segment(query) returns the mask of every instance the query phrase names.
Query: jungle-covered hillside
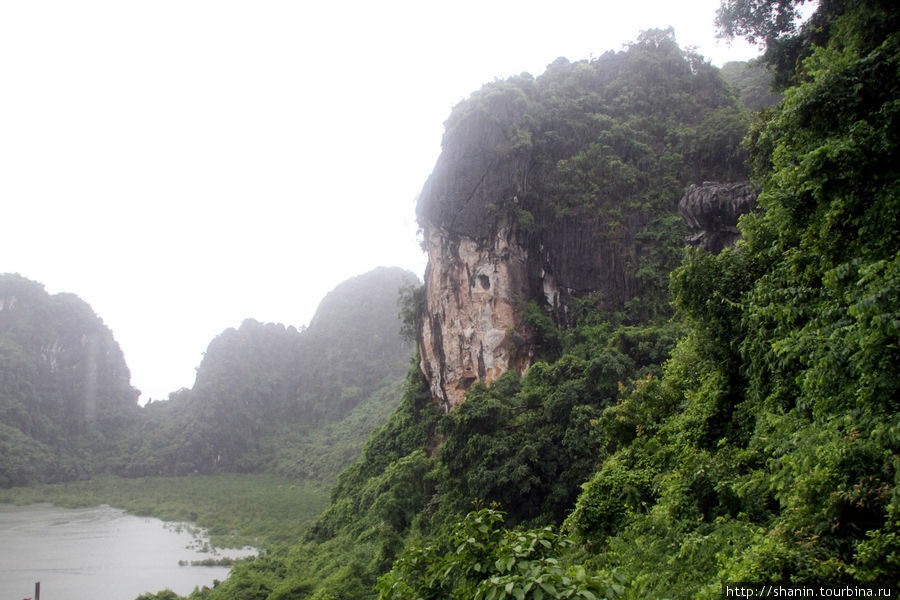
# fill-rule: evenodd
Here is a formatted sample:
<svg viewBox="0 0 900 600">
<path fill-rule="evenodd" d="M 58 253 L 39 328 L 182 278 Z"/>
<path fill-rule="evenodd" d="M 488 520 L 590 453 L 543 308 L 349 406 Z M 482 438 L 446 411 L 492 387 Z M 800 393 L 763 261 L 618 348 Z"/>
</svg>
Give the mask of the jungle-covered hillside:
<svg viewBox="0 0 900 600">
<path fill-rule="evenodd" d="M 900 331 L 900 246 L 897 153 L 900 41 L 897 6 L 887 2 L 821 2 L 807 26 L 794 27 L 794 2 L 733 2 L 726 2 L 719 15 L 724 32 L 754 37 L 767 45 L 764 59 L 784 95 L 781 104 L 748 116 L 733 104 L 723 112 L 736 126 L 743 113 L 751 125 L 742 145 L 710 158 L 746 154 L 761 208 L 740 221 L 741 242 L 717 254 L 688 250 L 653 300 L 672 303 L 674 316 L 644 322 L 596 308 L 589 294 L 579 299 L 573 326 L 560 328 L 538 310 L 532 319 L 546 341 L 541 359 L 522 378 L 510 373 L 488 387 L 477 383 L 460 406 L 446 414 L 434 407 L 421 373 L 412 369 L 402 403 L 386 425 L 370 438 L 359 461 L 341 475 L 330 506 L 305 542 L 237 568 L 229 581 L 194 598 L 704 598 L 720 597 L 724 582 L 753 581 L 836 584 L 898 583 L 898 335 Z M 623 108 L 646 101 L 676 107 L 694 102 L 684 84 L 699 78 L 728 94 L 717 72 L 680 49 L 666 35 L 646 34 L 621 54 L 577 63 L 555 63 L 546 76 L 557 90 L 535 114 L 558 109 L 575 132 L 599 131 L 593 155 L 618 162 L 617 173 L 649 178 L 636 165 L 655 165 L 654 176 L 667 183 L 682 159 L 661 144 L 640 145 L 629 154 L 618 145 L 607 113 L 577 112 L 613 81 L 625 93 L 603 99 Z M 571 161 L 557 160 L 560 181 L 580 169 L 578 196 L 599 207 L 609 201 L 607 181 L 590 179 L 604 161 Z M 536 143 L 535 130 L 554 140 L 548 147 L 561 152 L 570 137 L 535 124 L 530 140 L 519 137 L 509 143 Z M 500 88 L 522 85 L 518 79 L 488 87 L 456 111 L 477 110 Z M 632 69 L 607 72 L 605 65 L 628 61 Z M 655 68 L 683 61 L 684 70 Z M 685 133 L 686 125 L 656 123 Z M 648 97 L 644 84 L 661 91 Z"/>
</svg>

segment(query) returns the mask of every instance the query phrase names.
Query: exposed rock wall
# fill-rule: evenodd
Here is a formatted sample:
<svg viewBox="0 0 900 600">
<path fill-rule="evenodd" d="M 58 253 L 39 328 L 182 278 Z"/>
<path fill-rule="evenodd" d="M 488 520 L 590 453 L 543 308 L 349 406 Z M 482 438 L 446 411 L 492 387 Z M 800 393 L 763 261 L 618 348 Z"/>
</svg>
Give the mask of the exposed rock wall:
<svg viewBox="0 0 900 600">
<path fill-rule="evenodd" d="M 705 182 L 701 185 L 691 185 L 679 202 L 679 211 L 691 229 L 695 231 L 686 240 L 689 244 L 701 247 L 710 252 L 717 253 L 726 247 L 733 246 L 741 235 L 736 227 L 740 216 L 757 208 L 756 199 L 759 192 L 749 181 L 733 183 Z"/>
<path fill-rule="evenodd" d="M 520 305 L 527 292 L 528 255 L 510 226 L 500 227 L 488 241 L 480 241 L 467 236 L 452 235 L 433 226 L 425 231 L 429 263 L 425 276 L 426 304 L 420 342 L 421 367 L 429 383 L 433 398 L 447 411 L 463 401 L 465 392 L 477 381 L 490 383 L 510 369 L 522 373 L 530 365 L 532 340 L 520 317 Z"/>
<path fill-rule="evenodd" d="M 636 235 L 650 218 L 637 213 L 610 240 L 596 234 L 598 223 L 588 220 L 572 220 L 545 231 L 539 236 L 525 234 L 507 220 L 495 226 L 493 233 L 485 238 L 451 232 L 429 221 L 423 221 L 424 241 L 429 260 L 425 275 L 425 304 L 419 343 L 420 366 L 429 383 L 433 399 L 447 411 L 464 401 L 464 395 L 475 382 L 491 383 L 509 369 L 523 374 L 533 361 L 535 336 L 523 318 L 523 310 L 529 302 L 535 302 L 562 326 L 570 324 L 569 307 L 573 299 L 591 294 L 597 306 L 615 307 L 639 293 L 640 287 L 635 272 L 642 249 Z"/>
</svg>

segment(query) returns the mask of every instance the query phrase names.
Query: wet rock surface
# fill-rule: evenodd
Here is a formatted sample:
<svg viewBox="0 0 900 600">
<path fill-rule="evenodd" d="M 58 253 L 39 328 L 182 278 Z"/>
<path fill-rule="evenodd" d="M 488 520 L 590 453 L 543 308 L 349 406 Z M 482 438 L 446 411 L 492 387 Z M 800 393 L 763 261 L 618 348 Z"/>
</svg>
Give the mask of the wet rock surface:
<svg viewBox="0 0 900 600">
<path fill-rule="evenodd" d="M 427 229 L 425 241 L 430 261 L 425 276 L 425 316 L 420 334 L 420 365 L 429 383 L 433 399 L 447 411 L 463 402 L 465 392 L 478 380 L 489 384 L 510 369 L 523 374 L 532 360 L 532 339 L 520 316 L 521 301 L 527 294 L 528 255 L 510 227 L 502 227 L 488 240 L 478 240 L 468 236 L 453 235 L 434 227 Z"/>
<path fill-rule="evenodd" d="M 700 185 L 691 185 L 679 202 L 679 212 L 694 232 L 686 239 L 689 244 L 701 247 L 710 252 L 717 253 L 726 247 L 733 246 L 740 236 L 737 226 L 740 215 L 753 211 L 757 206 L 756 199 L 759 191 L 748 181 L 732 183 L 705 182 Z"/>
</svg>

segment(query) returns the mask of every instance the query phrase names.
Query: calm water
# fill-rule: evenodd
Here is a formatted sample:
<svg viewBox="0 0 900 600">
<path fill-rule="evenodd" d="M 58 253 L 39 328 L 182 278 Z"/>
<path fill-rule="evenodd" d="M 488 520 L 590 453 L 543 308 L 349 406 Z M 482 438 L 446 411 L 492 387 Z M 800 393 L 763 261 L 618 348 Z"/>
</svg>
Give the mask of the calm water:
<svg viewBox="0 0 900 600">
<path fill-rule="evenodd" d="M 188 594 L 197 586 L 212 586 L 214 579 L 225 580 L 229 568 L 179 566 L 179 560 L 202 560 L 219 556 L 198 551 L 202 543 L 186 530 L 156 519 L 133 516 L 107 506 L 85 509 L 61 509 L 48 504 L 37 504 L 23 507 L 0 504 L 0 600 L 20 600 L 33 596 L 35 581 L 41 581 L 41 600 L 132 600 L 144 592 L 155 592 L 168 588 L 182 596 Z"/>
</svg>

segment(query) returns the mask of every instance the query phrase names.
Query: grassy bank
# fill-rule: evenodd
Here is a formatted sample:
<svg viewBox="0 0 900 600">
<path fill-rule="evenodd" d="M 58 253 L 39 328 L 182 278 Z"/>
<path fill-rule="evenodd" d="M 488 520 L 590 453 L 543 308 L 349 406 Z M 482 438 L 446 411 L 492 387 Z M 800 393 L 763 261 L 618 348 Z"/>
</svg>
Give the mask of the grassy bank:
<svg viewBox="0 0 900 600">
<path fill-rule="evenodd" d="M 75 508 L 108 504 L 137 515 L 152 516 L 168 521 L 188 521 L 208 530 L 212 545 L 220 547 L 237 547 L 248 545 L 269 549 L 299 540 L 309 523 L 327 506 L 328 487 L 319 482 L 291 479 L 269 474 L 226 474 L 220 475 L 173 477 L 153 477 L 130 479 L 108 476 L 82 481 L 6 489 L 0 490 L 0 502 L 23 504 L 47 501 L 59 506 Z"/>
</svg>

